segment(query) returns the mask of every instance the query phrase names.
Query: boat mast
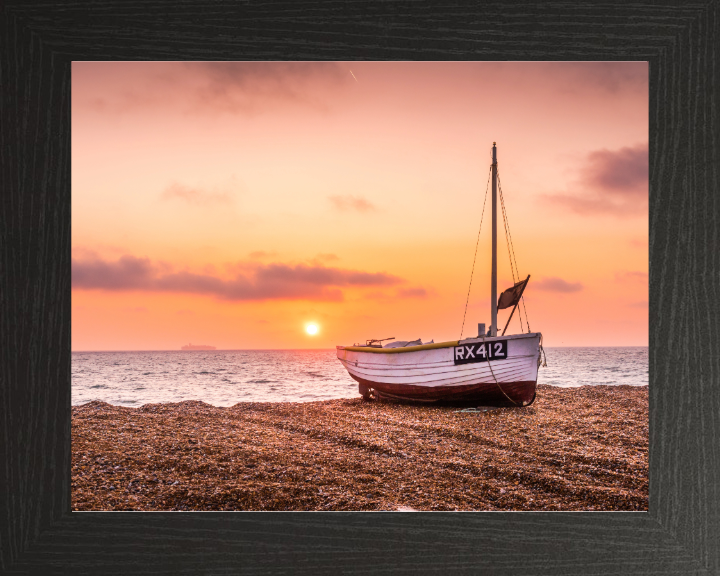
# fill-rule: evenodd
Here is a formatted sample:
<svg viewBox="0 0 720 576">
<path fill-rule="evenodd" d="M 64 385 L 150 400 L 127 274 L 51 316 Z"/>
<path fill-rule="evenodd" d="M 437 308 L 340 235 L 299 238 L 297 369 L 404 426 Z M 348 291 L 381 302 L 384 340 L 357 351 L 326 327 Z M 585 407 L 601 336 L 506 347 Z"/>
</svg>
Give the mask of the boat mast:
<svg viewBox="0 0 720 576">
<path fill-rule="evenodd" d="M 492 246 L 491 291 L 491 315 L 490 336 L 497 337 L 497 205 L 497 167 L 496 144 L 497 143 L 493 142 L 492 157 L 493 162 L 492 165 Z"/>
</svg>

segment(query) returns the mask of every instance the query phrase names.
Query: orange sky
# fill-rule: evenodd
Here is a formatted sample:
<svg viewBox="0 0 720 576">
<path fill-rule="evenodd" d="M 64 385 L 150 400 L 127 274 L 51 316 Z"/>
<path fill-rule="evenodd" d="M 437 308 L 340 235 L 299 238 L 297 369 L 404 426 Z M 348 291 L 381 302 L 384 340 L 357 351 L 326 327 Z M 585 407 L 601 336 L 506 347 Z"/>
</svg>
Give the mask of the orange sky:
<svg viewBox="0 0 720 576">
<path fill-rule="evenodd" d="M 497 141 L 499 172 L 520 276 L 533 275 L 525 294 L 531 330 L 543 332 L 545 346 L 648 345 L 648 72 L 647 63 L 74 63 L 72 70 L 72 249 L 72 350 L 173 350 L 189 342 L 222 348 L 326 348 L 377 338 L 453 340 L 459 336 L 491 159 L 492 141 Z M 490 203 L 488 199 L 463 337 L 477 334 L 477 322 L 490 322 Z M 499 218 L 499 292 L 512 285 L 504 232 Z M 308 321 L 320 325 L 317 336 L 304 332 Z M 517 311 L 508 332 L 520 331 Z M 510 310 L 498 312 L 501 329 Z"/>
</svg>

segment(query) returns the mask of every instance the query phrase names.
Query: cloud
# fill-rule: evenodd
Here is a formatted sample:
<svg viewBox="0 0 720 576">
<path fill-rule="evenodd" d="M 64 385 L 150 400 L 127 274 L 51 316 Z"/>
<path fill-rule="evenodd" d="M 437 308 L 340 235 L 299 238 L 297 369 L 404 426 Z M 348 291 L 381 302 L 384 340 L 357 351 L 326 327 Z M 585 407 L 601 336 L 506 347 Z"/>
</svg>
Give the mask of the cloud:
<svg viewBox="0 0 720 576">
<path fill-rule="evenodd" d="M 421 287 L 414 288 L 400 289 L 397 294 L 399 296 L 403 298 L 425 298 L 429 295 L 426 289 Z"/>
<path fill-rule="evenodd" d="M 201 78 L 201 83 L 197 90 L 196 97 L 198 106 L 205 110 L 213 109 L 234 113 L 256 113 L 279 101 L 303 105 L 322 111 L 327 111 L 326 98 L 321 94 L 333 86 L 347 82 L 346 73 L 340 64 L 329 62 L 187 62 L 183 64 L 187 70 Z"/>
<path fill-rule="evenodd" d="M 269 282 L 288 282 L 299 281 L 310 284 L 317 285 L 348 286 L 385 286 L 397 284 L 402 280 L 398 277 L 384 273 L 371 273 L 318 266 L 298 265 L 294 267 L 282 264 L 271 264 L 257 271 L 257 277 L 261 280 Z"/>
<path fill-rule="evenodd" d="M 577 191 L 543 195 L 543 200 L 581 215 L 610 215 L 622 217 L 629 217 L 647 214 L 648 206 L 648 144 L 642 144 L 632 147 L 626 147 L 613 151 L 605 149 L 590 152 L 586 157 L 583 165 L 578 172 L 578 177 L 571 186 Z"/>
<path fill-rule="evenodd" d="M 348 211 L 353 210 L 359 212 L 365 213 L 377 211 L 377 208 L 370 202 L 364 198 L 351 195 L 334 195 L 328 197 L 334 208 L 340 211 Z"/>
<path fill-rule="evenodd" d="M 73 287 L 112 290 L 130 290 L 149 285 L 152 281 L 156 269 L 147 258 L 136 258 L 132 256 L 123 256 L 115 262 L 107 262 L 100 259 L 86 260 L 73 260 L 71 270 Z"/>
<path fill-rule="evenodd" d="M 546 277 L 534 283 L 533 288 L 537 290 L 564 293 L 569 293 L 578 292 L 583 289 L 583 285 L 578 282 L 572 283 L 556 277 Z"/>
<path fill-rule="evenodd" d="M 556 74 L 556 78 L 563 86 L 572 87 L 575 91 L 579 88 L 587 87 L 593 90 L 600 91 L 611 94 L 616 94 L 626 91 L 637 93 L 644 90 L 647 94 L 649 74 L 647 62 L 577 62 L 567 63 L 544 63 L 544 66 L 548 71 L 552 69 Z"/>
<path fill-rule="evenodd" d="M 354 82 L 343 65 L 332 62 L 75 62 L 73 66 L 74 111 L 91 110 L 102 114 L 115 115 L 145 110 L 159 111 L 180 110 L 186 113 L 207 113 L 256 114 L 286 103 L 320 111 L 327 111 L 332 100 L 330 94 L 333 89 Z"/>
<path fill-rule="evenodd" d="M 647 309 L 649 307 L 649 303 L 646 299 L 641 301 L 636 301 L 628 303 L 628 307 L 635 308 L 643 309 Z"/>
<path fill-rule="evenodd" d="M 168 200 L 179 199 L 196 206 L 205 206 L 217 204 L 232 204 L 233 200 L 232 195 L 228 192 L 209 191 L 201 188 L 186 186 L 173 182 L 162 192 L 161 199 Z"/>
<path fill-rule="evenodd" d="M 610 194 L 633 195 L 637 196 L 646 195 L 648 186 L 648 145 L 644 144 L 633 147 L 625 147 L 615 151 L 605 149 L 593 151 L 588 155 L 587 164 L 584 169 L 584 179 L 587 184 L 602 190 Z"/>
<path fill-rule="evenodd" d="M 562 94 L 591 94 L 604 98 L 610 95 L 615 96 L 627 94 L 634 95 L 643 93 L 648 95 L 649 67 L 647 62 L 531 62 L 479 62 L 475 64 L 477 73 L 485 82 L 489 76 L 500 82 L 512 83 L 518 88 L 531 86 L 549 88 Z"/>
<path fill-rule="evenodd" d="M 320 265 L 254 264 L 238 266 L 239 271 L 233 279 L 224 279 L 208 274 L 200 274 L 187 271 L 171 272 L 145 258 L 138 258 L 126 255 L 114 262 L 99 260 L 72 260 L 72 287 L 80 289 L 96 289 L 114 291 L 138 290 L 142 291 L 188 293 L 208 296 L 234 301 L 280 299 L 303 299 L 327 301 L 339 301 L 343 299 L 342 287 L 372 287 L 393 286 L 403 282 L 402 278 L 386 273 L 376 273 L 327 267 Z"/>
<path fill-rule="evenodd" d="M 184 62 L 185 69 L 203 74 L 220 90 L 225 90 L 231 87 L 237 87 L 245 91 L 266 91 L 268 87 L 281 88 L 285 91 L 297 86 L 304 85 L 309 81 L 324 80 L 329 83 L 338 83 L 347 81 L 345 69 L 339 63 L 331 62 L 219 62 Z"/>
</svg>

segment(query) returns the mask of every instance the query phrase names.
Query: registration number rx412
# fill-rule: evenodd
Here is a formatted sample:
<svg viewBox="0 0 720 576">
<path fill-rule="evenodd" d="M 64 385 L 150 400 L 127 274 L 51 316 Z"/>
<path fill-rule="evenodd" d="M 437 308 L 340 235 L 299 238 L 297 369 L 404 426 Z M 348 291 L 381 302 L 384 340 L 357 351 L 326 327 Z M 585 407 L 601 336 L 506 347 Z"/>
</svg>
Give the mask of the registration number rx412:
<svg viewBox="0 0 720 576">
<path fill-rule="evenodd" d="M 454 365 L 478 362 L 484 362 L 490 360 L 499 360 L 507 358 L 507 340 L 491 341 L 474 343 L 461 345 L 454 347 Z"/>
</svg>

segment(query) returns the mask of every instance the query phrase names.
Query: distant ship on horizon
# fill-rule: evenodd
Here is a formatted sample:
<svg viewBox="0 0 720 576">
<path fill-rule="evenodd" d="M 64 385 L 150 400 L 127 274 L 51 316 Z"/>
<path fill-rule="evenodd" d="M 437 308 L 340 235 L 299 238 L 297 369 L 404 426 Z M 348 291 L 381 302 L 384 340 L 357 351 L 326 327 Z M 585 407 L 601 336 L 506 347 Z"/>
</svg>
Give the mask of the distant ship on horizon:
<svg viewBox="0 0 720 576">
<path fill-rule="evenodd" d="M 190 343 L 190 344 L 182 346 L 180 350 L 216 350 L 216 346 L 202 345 L 194 345 Z"/>
</svg>

